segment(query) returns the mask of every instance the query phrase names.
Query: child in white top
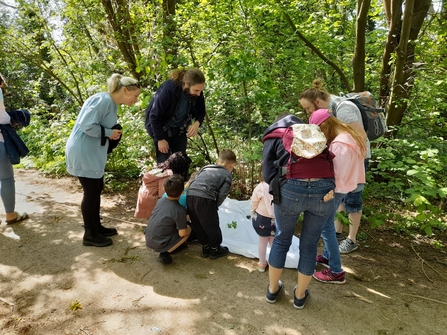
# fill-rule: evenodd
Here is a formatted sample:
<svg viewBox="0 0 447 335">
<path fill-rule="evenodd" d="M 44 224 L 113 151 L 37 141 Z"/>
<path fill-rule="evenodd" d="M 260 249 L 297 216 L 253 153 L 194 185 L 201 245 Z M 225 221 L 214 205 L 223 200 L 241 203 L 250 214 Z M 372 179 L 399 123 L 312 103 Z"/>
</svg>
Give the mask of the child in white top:
<svg viewBox="0 0 447 335">
<path fill-rule="evenodd" d="M 268 264 L 266 258 L 267 244 L 272 245 L 276 230 L 274 215 L 273 203 L 272 202 L 273 198 L 271 194 L 269 194 L 269 186 L 263 179 L 261 174 L 261 182 L 257 185 L 253 191 L 251 199 L 252 225 L 259 237 L 258 251 L 259 257 L 258 271 L 264 272 Z"/>
</svg>

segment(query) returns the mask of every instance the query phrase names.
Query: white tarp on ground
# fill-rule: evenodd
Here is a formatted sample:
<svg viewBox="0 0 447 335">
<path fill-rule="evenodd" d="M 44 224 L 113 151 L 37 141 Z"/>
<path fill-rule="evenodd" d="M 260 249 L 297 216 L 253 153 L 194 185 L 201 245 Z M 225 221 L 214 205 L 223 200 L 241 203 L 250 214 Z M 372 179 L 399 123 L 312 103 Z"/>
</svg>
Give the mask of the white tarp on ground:
<svg viewBox="0 0 447 335">
<path fill-rule="evenodd" d="M 221 227 L 223 238 L 223 245 L 228 247 L 230 252 L 250 258 L 258 258 L 258 245 L 259 237 L 252 226 L 250 205 L 250 201 L 240 201 L 227 198 L 219 208 L 220 227 Z M 288 253 L 286 259 L 285 268 L 297 268 L 299 256 L 299 238 L 294 236 Z M 236 228 L 229 227 L 234 221 L 236 224 Z M 267 247 L 267 261 L 270 250 L 270 247 Z"/>
</svg>

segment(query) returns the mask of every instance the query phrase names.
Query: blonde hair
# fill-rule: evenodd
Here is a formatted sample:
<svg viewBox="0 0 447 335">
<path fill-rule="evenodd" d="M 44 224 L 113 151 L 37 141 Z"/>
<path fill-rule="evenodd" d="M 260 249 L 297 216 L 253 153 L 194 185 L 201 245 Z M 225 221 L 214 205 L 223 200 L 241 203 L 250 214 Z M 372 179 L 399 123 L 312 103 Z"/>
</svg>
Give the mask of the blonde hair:
<svg viewBox="0 0 447 335">
<path fill-rule="evenodd" d="M 122 87 L 126 87 L 130 90 L 140 89 L 140 85 L 138 81 L 136 79 L 129 77 L 116 73 L 114 73 L 107 79 L 108 93 L 110 94 L 121 89 Z"/>
<path fill-rule="evenodd" d="M 315 104 L 316 100 L 318 99 L 326 101 L 330 100 L 330 95 L 328 91 L 324 88 L 323 87 L 324 85 L 322 80 L 317 78 L 313 80 L 312 85 L 310 88 L 308 88 L 301 93 L 300 100 L 305 99 L 314 104 Z"/>
<path fill-rule="evenodd" d="M 344 132 L 348 132 L 353 138 L 356 142 L 360 149 L 363 155 L 366 156 L 367 149 L 366 142 L 360 134 L 350 126 L 346 123 L 342 122 L 335 117 L 331 115 L 329 118 L 322 122 L 319 126 L 321 130 L 327 138 L 328 144 L 332 143 L 332 142 L 339 133 Z"/>
</svg>

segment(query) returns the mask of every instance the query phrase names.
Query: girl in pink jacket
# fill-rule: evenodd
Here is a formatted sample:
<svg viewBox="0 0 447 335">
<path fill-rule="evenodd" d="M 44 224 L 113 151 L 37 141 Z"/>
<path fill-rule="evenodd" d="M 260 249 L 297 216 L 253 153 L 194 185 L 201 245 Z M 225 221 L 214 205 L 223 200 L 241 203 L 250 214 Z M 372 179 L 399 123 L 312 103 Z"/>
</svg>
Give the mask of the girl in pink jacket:
<svg viewBox="0 0 447 335">
<path fill-rule="evenodd" d="M 259 261 L 258 268 L 259 272 L 264 272 L 268 264 L 266 258 L 267 244 L 272 245 L 276 230 L 274 216 L 273 206 L 272 202 L 273 198 L 271 194 L 269 194 L 269 186 L 260 175 L 261 182 L 257 185 L 253 191 L 251 199 L 252 225 L 259 237 L 258 251 L 259 257 Z"/>
<path fill-rule="evenodd" d="M 366 146 L 366 142 L 359 133 L 348 125 L 340 121 L 327 109 L 318 109 L 312 113 L 309 123 L 319 125 L 321 130 L 326 136 L 329 149 L 335 156 L 333 160 L 335 180 L 336 185 L 335 190 L 335 205 L 337 209 L 346 194 L 352 191 L 365 183 L 365 172 L 364 161 L 367 151 Z M 323 254 L 316 257 L 316 262 L 328 267 L 328 269 L 314 273 L 313 277 L 320 282 L 339 284 L 345 284 L 345 272 L 342 270 L 339 246 L 337 241 L 334 224 L 334 217 L 328 219 L 322 231 L 322 237 L 325 245 Z"/>
</svg>

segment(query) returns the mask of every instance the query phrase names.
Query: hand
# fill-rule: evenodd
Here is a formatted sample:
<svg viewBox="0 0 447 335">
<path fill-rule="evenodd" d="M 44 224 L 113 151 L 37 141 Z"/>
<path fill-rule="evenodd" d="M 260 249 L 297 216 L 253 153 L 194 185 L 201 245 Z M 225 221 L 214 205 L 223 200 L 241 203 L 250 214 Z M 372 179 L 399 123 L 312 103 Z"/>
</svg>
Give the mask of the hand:
<svg viewBox="0 0 447 335">
<path fill-rule="evenodd" d="M 122 133 L 122 130 L 116 129 L 112 129 L 112 134 L 109 138 L 112 140 L 117 140 L 121 137 Z"/>
<path fill-rule="evenodd" d="M 161 153 L 166 154 L 169 152 L 169 145 L 167 141 L 165 140 L 159 140 L 158 143 L 158 149 Z"/>
<path fill-rule="evenodd" d="M 194 124 L 193 124 L 188 127 L 187 136 L 189 138 L 193 137 L 197 135 L 200 124 L 199 121 L 195 121 Z"/>
</svg>

